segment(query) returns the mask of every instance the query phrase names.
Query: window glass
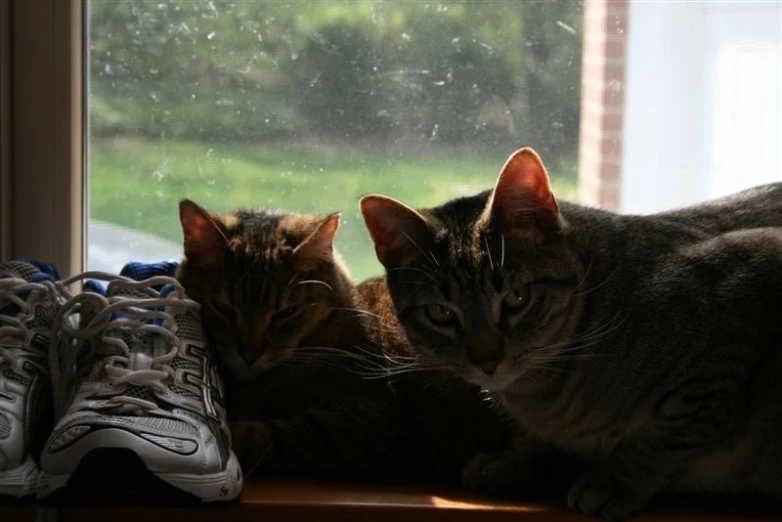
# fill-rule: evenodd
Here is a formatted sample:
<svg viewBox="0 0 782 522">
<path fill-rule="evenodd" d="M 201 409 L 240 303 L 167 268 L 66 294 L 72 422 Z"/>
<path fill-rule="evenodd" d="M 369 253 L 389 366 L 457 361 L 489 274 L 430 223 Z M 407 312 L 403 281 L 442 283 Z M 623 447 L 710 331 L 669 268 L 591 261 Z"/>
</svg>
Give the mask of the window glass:
<svg viewBox="0 0 782 522">
<path fill-rule="evenodd" d="M 575 200 L 580 111 L 583 3 L 575 1 L 525 2 L 515 1 L 297 1 L 93 0 L 89 1 L 89 266 L 94 269 L 117 270 L 129 259 L 157 259 L 181 255 L 178 199 L 188 197 L 211 210 L 224 211 L 240 207 L 286 208 L 304 212 L 343 212 L 337 246 L 357 280 L 381 273 L 356 205 L 361 194 L 376 192 L 398 198 L 413 206 L 428 206 L 490 187 L 507 155 L 521 145 L 531 145 L 545 158 L 557 196 Z"/>
</svg>

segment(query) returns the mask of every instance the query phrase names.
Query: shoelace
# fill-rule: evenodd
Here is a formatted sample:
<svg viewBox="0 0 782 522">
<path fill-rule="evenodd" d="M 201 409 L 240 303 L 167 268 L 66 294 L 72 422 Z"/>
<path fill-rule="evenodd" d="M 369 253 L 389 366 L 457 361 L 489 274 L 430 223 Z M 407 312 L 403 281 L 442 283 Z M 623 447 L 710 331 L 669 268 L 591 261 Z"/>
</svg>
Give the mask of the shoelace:
<svg viewBox="0 0 782 522">
<path fill-rule="evenodd" d="M 122 414 L 135 414 L 159 408 L 158 404 L 150 400 L 129 396 L 124 393 L 128 384 L 145 386 L 164 396 L 169 392 L 165 381 L 173 379 L 176 371 L 169 365 L 181 348 L 181 341 L 173 331 L 175 321 L 171 314 L 160 308 L 189 308 L 197 312 L 199 304 L 187 298 L 181 285 L 174 278 L 159 276 L 142 281 L 137 281 L 119 276 L 97 272 L 88 272 L 71 279 L 96 279 L 109 280 L 112 287 L 151 293 L 150 286 L 170 285 L 174 288 L 167 297 L 158 297 L 156 292 L 148 298 L 137 298 L 124 295 L 111 295 L 107 297 L 97 293 L 84 292 L 74 297 L 64 304 L 55 320 L 55 324 L 60 324 L 67 344 L 71 338 L 77 341 L 71 346 L 64 347 L 62 360 L 57 361 L 58 347 L 55 343 L 50 344 L 50 361 L 56 360 L 58 364 L 52 365 L 52 379 L 57 410 L 61 415 L 75 376 L 73 372 L 74 365 L 82 354 L 86 341 L 92 340 L 100 346 L 116 348 L 116 354 L 95 354 L 100 358 L 106 372 L 106 383 L 110 390 L 100 396 L 106 400 L 102 408 L 115 409 Z M 171 348 L 164 354 L 148 358 L 142 354 L 133 352 L 122 337 L 126 335 L 132 339 L 145 335 L 163 336 Z M 84 309 L 88 302 L 98 311 L 84 328 L 74 328 L 64 317 Z M 139 364 L 145 367 L 135 369 Z"/>
<path fill-rule="evenodd" d="M 18 308 L 18 313 L 12 316 L 0 312 L 0 347 L 5 348 L 0 354 L 0 368 L 6 365 L 15 363 L 18 353 L 15 349 L 22 348 L 29 335 L 28 321 L 34 312 L 35 307 L 44 297 L 55 299 L 55 294 L 69 295 L 64 286 L 51 281 L 29 282 L 11 273 L 0 273 L 0 301 L 4 301 Z M 25 300 L 19 296 L 22 292 L 30 292 Z"/>
</svg>

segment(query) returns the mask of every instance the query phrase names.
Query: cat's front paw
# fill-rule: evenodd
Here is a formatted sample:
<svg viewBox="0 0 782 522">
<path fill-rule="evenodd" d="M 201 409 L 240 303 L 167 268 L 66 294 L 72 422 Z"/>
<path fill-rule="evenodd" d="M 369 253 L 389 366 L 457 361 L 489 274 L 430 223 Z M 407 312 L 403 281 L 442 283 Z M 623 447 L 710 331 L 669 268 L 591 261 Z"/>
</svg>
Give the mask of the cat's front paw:
<svg viewBox="0 0 782 522">
<path fill-rule="evenodd" d="M 568 505 L 573 509 L 588 515 L 597 516 L 611 522 L 619 522 L 625 520 L 645 507 L 651 499 L 654 493 L 654 488 L 643 484 L 631 484 L 621 479 L 610 470 L 603 469 L 585 473 L 579 477 L 569 490 L 568 497 Z"/>
<path fill-rule="evenodd" d="M 245 476 L 249 475 L 259 464 L 270 448 L 271 442 L 269 431 L 263 423 L 259 421 L 236 421 L 228 423 L 231 434 L 232 444 L 232 449 L 238 460 Z"/>
<path fill-rule="evenodd" d="M 465 488 L 474 492 L 488 494 L 505 494 L 511 492 L 520 481 L 521 470 L 518 469 L 518 463 L 503 454 L 479 454 L 471 459 L 464 468 L 462 472 L 462 482 Z"/>
</svg>

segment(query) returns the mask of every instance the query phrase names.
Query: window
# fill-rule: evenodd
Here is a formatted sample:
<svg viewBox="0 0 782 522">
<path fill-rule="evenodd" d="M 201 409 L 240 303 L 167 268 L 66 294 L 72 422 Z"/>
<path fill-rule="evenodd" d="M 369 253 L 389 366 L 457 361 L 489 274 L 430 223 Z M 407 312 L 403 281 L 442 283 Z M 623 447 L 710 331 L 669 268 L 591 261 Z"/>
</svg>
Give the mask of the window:
<svg viewBox="0 0 782 522">
<path fill-rule="evenodd" d="M 0 10 L 0 48 L 0 154 L 2 245 L 4 254 L 53 259 L 65 274 L 82 270 L 82 226 L 90 220 L 89 251 L 94 268 L 110 268 L 143 251 L 133 238 L 145 237 L 161 257 L 179 253 L 175 200 L 184 195 L 218 211 L 238 205 L 270 205 L 309 211 L 343 210 L 344 220 L 338 243 L 358 278 L 378 272 L 355 210 L 355 198 L 365 191 L 387 192 L 413 204 L 428 204 L 489 186 L 506 154 L 524 143 L 539 149 L 553 176 L 557 195 L 620 211 L 648 212 L 694 202 L 782 178 L 782 92 L 780 78 L 781 3 L 758 1 L 698 2 L 644 2 L 633 0 L 602 2 L 183 2 L 40 0 L 3 2 Z M 331 32 L 365 43 L 354 59 L 352 90 L 340 90 L 321 69 L 338 66 Z M 473 96 L 468 77 L 449 76 L 443 62 L 431 58 L 449 53 L 449 60 L 466 60 L 456 71 L 473 70 L 478 60 L 492 83 Z M 88 91 L 89 191 L 82 191 L 82 95 Z M 140 66 L 150 61 L 175 63 L 168 71 L 160 65 Z M 82 64 L 82 21 L 85 25 L 84 50 L 90 52 Z M 423 23 L 433 23 L 437 30 L 420 31 Z M 343 115 L 358 112 L 366 117 L 352 120 Z"/>
<path fill-rule="evenodd" d="M 535 146 L 549 165 L 558 196 L 576 198 L 583 7 L 582 2 L 452 1 L 249 2 L 185 0 L 89 0 L 89 196 L 88 265 L 92 268 L 116 271 L 130 258 L 154 259 L 181 255 L 181 234 L 177 214 L 178 199 L 188 197 L 211 210 L 224 211 L 240 207 L 269 207 L 321 213 L 342 211 L 343 219 L 337 246 L 357 280 L 381 273 L 356 206 L 360 195 L 373 191 L 396 197 L 413 206 L 429 206 L 490 187 L 507 155 L 521 144 Z"/>
</svg>

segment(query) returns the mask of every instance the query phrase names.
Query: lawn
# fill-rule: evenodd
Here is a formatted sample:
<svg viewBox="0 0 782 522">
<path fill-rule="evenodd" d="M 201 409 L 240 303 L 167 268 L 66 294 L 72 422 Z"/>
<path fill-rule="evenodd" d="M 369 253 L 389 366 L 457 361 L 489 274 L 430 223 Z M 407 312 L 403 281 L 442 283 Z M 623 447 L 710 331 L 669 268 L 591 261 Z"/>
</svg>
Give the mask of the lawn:
<svg viewBox="0 0 782 522">
<path fill-rule="evenodd" d="M 182 241 L 178 218 L 178 200 L 187 196 L 210 210 L 225 211 L 237 208 L 279 208 L 318 213 L 342 211 L 343 219 L 336 246 L 347 262 L 356 281 L 380 273 L 381 269 L 377 262 L 356 204 L 361 195 L 371 192 L 392 196 L 414 207 L 432 206 L 458 196 L 468 195 L 491 187 L 508 153 L 485 155 L 456 150 L 384 151 L 289 142 L 263 145 L 217 144 L 118 137 L 92 139 L 90 145 L 90 214 L 93 218 L 142 230 L 176 242 Z M 575 198 L 575 163 L 571 158 L 549 164 L 555 194 L 564 199 Z"/>
</svg>

